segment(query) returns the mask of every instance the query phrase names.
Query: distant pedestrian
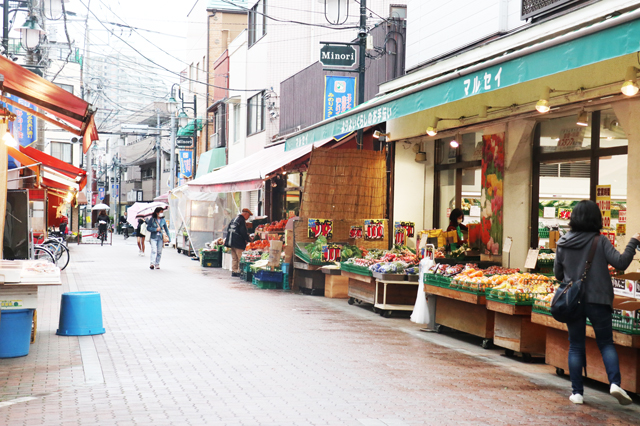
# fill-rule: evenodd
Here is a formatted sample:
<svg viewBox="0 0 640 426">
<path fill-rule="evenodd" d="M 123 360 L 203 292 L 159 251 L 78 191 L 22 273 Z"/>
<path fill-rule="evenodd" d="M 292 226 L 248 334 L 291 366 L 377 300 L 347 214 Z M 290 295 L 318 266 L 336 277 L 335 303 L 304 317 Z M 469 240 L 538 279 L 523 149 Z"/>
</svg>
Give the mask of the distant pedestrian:
<svg viewBox="0 0 640 426">
<path fill-rule="evenodd" d="M 614 296 L 608 264 L 619 270 L 628 269 L 640 240 L 640 233 L 633 236 L 622 254 L 616 250 L 608 239 L 600 235 L 603 224 L 601 212 L 597 204 L 589 199 L 578 203 L 572 212 L 569 225 L 571 230 L 558 241 L 554 272 L 558 280 L 568 282 L 578 282 L 583 274 L 593 245 L 595 244 L 595 250 L 591 264 L 583 284 L 584 293 L 582 297 L 582 315 L 577 319 L 567 323 L 570 344 L 568 358 L 569 372 L 573 391 L 569 400 L 575 404 L 583 404 L 583 376 L 582 371 L 586 364 L 585 342 L 586 338 L 586 322 L 588 317 L 595 332 L 597 344 L 600 350 L 610 385 L 610 393 L 623 405 L 631 404 L 632 400 L 620 386 L 621 380 L 618 356 L 613 342 L 612 323 L 612 307 Z"/>
<path fill-rule="evenodd" d="M 246 247 L 247 243 L 251 242 L 251 238 L 248 234 L 246 226 L 246 222 L 252 214 L 250 210 L 245 208 L 238 216 L 230 222 L 227 228 L 227 236 L 225 242 L 225 246 L 231 248 L 232 262 L 232 277 L 236 277 L 240 276 L 239 264 L 243 252 Z"/>
<path fill-rule="evenodd" d="M 128 223 L 124 215 L 121 215 L 119 220 L 122 232 L 123 232 L 125 241 L 127 239 L 128 239 L 129 236 L 128 231 Z"/>
<path fill-rule="evenodd" d="M 165 210 L 161 207 L 157 207 L 151 217 L 146 222 L 147 229 L 150 233 L 151 256 L 150 259 L 150 269 L 160 269 L 160 265 L 159 265 L 164 244 L 163 229 L 168 237 L 169 231 L 163 212 Z"/>
<path fill-rule="evenodd" d="M 105 210 L 101 210 L 97 218 L 98 222 L 98 236 L 102 246 L 107 237 L 107 229 L 110 221 L 109 216 L 107 216 Z"/>
<path fill-rule="evenodd" d="M 139 218 L 138 221 L 138 225 L 136 229 L 137 240 L 137 244 L 139 249 L 139 256 L 144 257 L 145 251 L 145 240 L 147 229 L 146 224 L 143 219 Z"/>
</svg>

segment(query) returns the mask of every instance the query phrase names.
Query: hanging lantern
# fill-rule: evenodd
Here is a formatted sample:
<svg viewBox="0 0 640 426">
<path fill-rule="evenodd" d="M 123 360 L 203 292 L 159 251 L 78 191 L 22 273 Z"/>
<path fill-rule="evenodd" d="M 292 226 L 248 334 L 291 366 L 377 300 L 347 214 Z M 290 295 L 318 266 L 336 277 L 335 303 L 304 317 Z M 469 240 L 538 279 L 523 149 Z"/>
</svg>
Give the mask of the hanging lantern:
<svg viewBox="0 0 640 426">
<path fill-rule="evenodd" d="M 340 25 L 344 24 L 347 20 L 349 15 L 349 0 L 318 0 L 318 4 L 319 3 L 323 4 L 325 18 L 330 24 L 335 25 Z"/>
<path fill-rule="evenodd" d="M 20 41 L 21 40 L 22 47 L 28 51 L 32 51 L 36 49 L 40 42 L 40 36 L 46 32 L 40 27 L 35 17 L 29 17 L 22 26 L 18 28 L 18 32 L 19 30 L 21 35 Z"/>
</svg>

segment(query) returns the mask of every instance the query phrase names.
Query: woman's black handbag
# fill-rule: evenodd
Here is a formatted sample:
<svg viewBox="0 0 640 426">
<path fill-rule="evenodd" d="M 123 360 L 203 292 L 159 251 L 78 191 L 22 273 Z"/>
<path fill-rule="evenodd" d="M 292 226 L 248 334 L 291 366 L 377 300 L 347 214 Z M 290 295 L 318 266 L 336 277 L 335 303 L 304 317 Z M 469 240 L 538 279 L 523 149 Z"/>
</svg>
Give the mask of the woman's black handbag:
<svg viewBox="0 0 640 426">
<path fill-rule="evenodd" d="M 580 279 L 576 281 L 563 282 L 556 291 L 552 300 L 550 310 L 552 315 L 555 320 L 564 323 L 571 322 L 579 318 L 583 313 L 583 307 L 582 302 L 584 297 L 585 291 L 586 278 L 594 257 L 600 235 L 596 235 L 593 240 L 584 271 Z"/>
</svg>

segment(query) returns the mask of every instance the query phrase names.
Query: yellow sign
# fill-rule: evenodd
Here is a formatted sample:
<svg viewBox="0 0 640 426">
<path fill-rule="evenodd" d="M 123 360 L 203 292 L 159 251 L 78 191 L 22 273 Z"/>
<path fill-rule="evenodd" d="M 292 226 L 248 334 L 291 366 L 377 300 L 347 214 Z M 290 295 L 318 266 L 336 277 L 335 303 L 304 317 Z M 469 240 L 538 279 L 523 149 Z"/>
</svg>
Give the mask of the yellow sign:
<svg viewBox="0 0 640 426">
<path fill-rule="evenodd" d="M 603 228 L 607 229 L 611 227 L 611 185 L 598 185 L 596 188 L 596 202 L 598 205 L 602 214 L 603 222 Z"/>
<path fill-rule="evenodd" d="M 622 236 L 626 235 L 626 224 L 624 224 L 618 223 L 616 226 L 616 235 L 618 236 Z"/>
</svg>

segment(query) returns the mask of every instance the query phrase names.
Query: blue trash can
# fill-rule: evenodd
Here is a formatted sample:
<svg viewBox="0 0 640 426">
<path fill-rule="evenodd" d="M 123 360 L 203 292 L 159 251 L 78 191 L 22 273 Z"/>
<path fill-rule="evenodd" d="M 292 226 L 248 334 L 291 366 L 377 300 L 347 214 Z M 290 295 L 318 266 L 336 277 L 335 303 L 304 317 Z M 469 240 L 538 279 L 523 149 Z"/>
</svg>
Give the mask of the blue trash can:
<svg viewBox="0 0 640 426">
<path fill-rule="evenodd" d="M 0 321 L 0 358 L 11 358 L 24 356 L 28 355 L 30 346 L 33 315 L 34 309 L 17 309 L 13 310 L 2 310 Z"/>
<path fill-rule="evenodd" d="M 70 292 L 62 294 L 59 322 L 59 327 L 56 333 L 57 335 L 76 336 L 95 335 L 105 333 L 102 318 L 101 299 L 99 292 L 86 291 L 84 292 Z"/>
</svg>

